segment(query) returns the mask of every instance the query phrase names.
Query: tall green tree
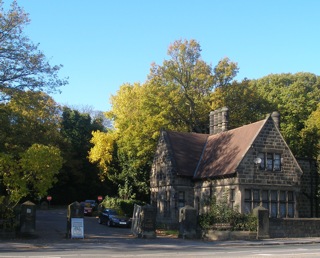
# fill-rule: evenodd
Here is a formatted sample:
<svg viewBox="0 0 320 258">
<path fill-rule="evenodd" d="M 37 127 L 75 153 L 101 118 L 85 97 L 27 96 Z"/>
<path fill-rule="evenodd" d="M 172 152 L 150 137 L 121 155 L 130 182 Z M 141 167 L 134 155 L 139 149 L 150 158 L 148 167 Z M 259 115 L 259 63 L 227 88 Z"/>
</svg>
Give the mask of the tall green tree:
<svg viewBox="0 0 320 258">
<path fill-rule="evenodd" d="M 107 132 L 111 137 L 100 135 L 99 138 L 102 139 L 102 137 L 110 139 L 110 141 L 98 141 L 105 143 L 105 154 L 101 153 L 97 156 L 93 156 L 98 145 L 95 143 L 90 156 L 95 159 L 105 160 L 112 152 L 112 160 L 108 160 L 106 177 L 113 181 L 115 184 L 124 185 L 128 178 L 132 187 L 137 194 L 137 198 L 141 199 L 145 199 L 148 193 L 148 179 L 146 171 L 148 171 L 152 157 L 155 143 L 162 125 L 161 121 L 163 121 L 159 107 L 156 106 L 154 101 L 153 89 L 146 84 L 135 83 L 134 85 L 126 84 L 121 86 L 116 96 L 112 96 L 111 101 L 113 106 L 113 110 L 107 113 L 108 118 L 113 119 L 113 125 L 115 129 Z M 92 139 L 97 141 L 96 136 Z M 111 143 L 112 138 L 113 146 Z"/>
<path fill-rule="evenodd" d="M 0 186 L 2 199 L 6 204 L 9 207 L 18 203 L 20 199 L 27 196 L 33 200 L 44 195 L 55 182 L 57 173 L 59 172 L 62 162 L 58 146 L 61 141 L 59 130 L 60 116 L 60 107 L 55 103 L 51 97 L 42 92 L 36 92 L 29 91 L 25 92 L 15 92 L 6 104 L 0 103 L 0 121 L 3 126 L 0 127 L 0 160 Z"/>
<path fill-rule="evenodd" d="M 6 104 L 0 104 L 0 121 L 3 126 L 0 129 L 0 151 L 13 154 L 18 153 L 25 150 L 35 143 L 40 143 L 44 145 L 53 145 L 58 146 L 61 140 L 59 128 L 61 113 L 60 106 L 48 95 L 43 92 L 36 92 L 28 91 L 26 92 L 15 92 L 11 97 L 10 101 Z"/>
<path fill-rule="evenodd" d="M 8 154 L 0 153 L 0 174 L 1 182 L 0 203 L 9 209 L 14 207 L 22 198 L 27 196 L 35 200 L 42 196 L 46 195 L 48 191 L 57 180 L 56 175 L 58 174 L 63 162 L 58 148 L 51 146 L 47 146 L 39 144 L 34 144 L 21 153 L 19 157 Z"/>
<path fill-rule="evenodd" d="M 298 156 L 307 157 L 313 156 L 309 152 L 310 146 L 307 140 L 303 140 L 303 136 L 302 132 L 306 126 L 306 122 L 312 113 L 316 110 L 320 100 L 320 77 L 314 74 L 300 72 L 302 73 L 290 74 L 275 74 L 266 76 L 260 79 L 251 81 L 251 87 L 257 90 L 259 95 L 264 99 L 270 103 L 272 110 L 267 110 L 270 112 L 277 110 L 281 115 L 281 131 L 294 154 Z"/>
<path fill-rule="evenodd" d="M 304 150 L 304 156 L 308 156 L 318 160 L 318 161 L 320 165 L 320 103 L 319 103 L 316 110 L 312 112 L 308 118 L 305 122 L 305 126 L 301 131 L 302 146 L 307 146 L 308 148 Z"/>
<path fill-rule="evenodd" d="M 169 60 L 165 60 L 162 65 L 153 64 L 148 78 L 150 83 L 156 87 L 156 93 L 163 95 L 161 101 L 157 101 L 160 108 L 165 111 L 166 118 L 170 123 L 179 127 L 185 127 L 187 131 L 202 133 L 207 131 L 207 126 L 208 114 L 210 111 L 210 94 L 213 88 L 216 87 L 233 79 L 237 72 L 237 65 L 226 59 L 221 60 L 215 69 L 217 74 L 213 73 L 211 65 L 209 65 L 201 59 L 201 48 L 199 43 L 194 40 L 178 40 L 169 46 L 168 50 Z M 229 71 L 228 75 L 225 71 Z"/>
<path fill-rule="evenodd" d="M 234 81 L 231 83 L 224 83 L 223 86 L 215 88 L 215 89 L 211 96 L 211 110 L 215 110 L 224 106 L 228 107 L 229 111 L 229 129 L 235 128 L 246 124 L 254 122 L 265 117 L 267 113 L 271 110 L 273 105 L 259 94 L 256 88 L 250 86 L 250 80 L 245 79 L 240 82 Z"/>
<path fill-rule="evenodd" d="M 60 132 L 63 138 L 63 143 L 61 146 L 62 155 L 65 161 L 58 177 L 58 183 L 49 191 L 56 203 L 65 204 L 69 204 L 75 201 L 83 201 L 86 199 L 95 199 L 99 195 L 106 195 L 115 190 L 113 185 L 107 180 L 102 182 L 99 177 L 99 171 L 97 167 L 89 162 L 88 157 L 89 150 L 93 146 L 90 142 L 93 131 L 104 131 L 102 120 L 98 118 L 92 119 L 90 115 L 86 113 L 82 113 L 76 110 L 64 106 L 62 115 L 61 128 Z"/>
<path fill-rule="evenodd" d="M 45 194 L 54 183 L 62 162 L 58 145 L 60 144 L 59 123 L 60 110 L 58 106 L 45 92 L 55 92 L 59 87 L 67 84 L 67 80 L 58 78 L 58 73 L 62 66 L 51 66 L 44 55 L 38 48 L 24 33 L 24 27 L 30 23 L 28 15 L 22 8 L 18 6 L 17 1 L 13 1 L 8 10 L 4 10 L 4 2 L 0 0 L 0 124 L 0 200 L 1 216 L 7 212 L 24 197 L 35 198 Z"/>
<path fill-rule="evenodd" d="M 37 44 L 32 43 L 28 37 L 23 32 L 25 26 L 29 24 L 30 21 L 29 16 L 22 8 L 18 6 L 17 1 L 13 1 L 8 11 L 4 10 L 4 4 L 2 0 L 0 0 L 0 101 L 8 100 L 15 92 L 27 90 L 52 92 L 57 90 L 57 88 L 67 84 L 67 79 L 59 79 L 58 73 L 62 66 L 61 65 L 51 66 L 44 55 L 39 49 Z"/>
</svg>

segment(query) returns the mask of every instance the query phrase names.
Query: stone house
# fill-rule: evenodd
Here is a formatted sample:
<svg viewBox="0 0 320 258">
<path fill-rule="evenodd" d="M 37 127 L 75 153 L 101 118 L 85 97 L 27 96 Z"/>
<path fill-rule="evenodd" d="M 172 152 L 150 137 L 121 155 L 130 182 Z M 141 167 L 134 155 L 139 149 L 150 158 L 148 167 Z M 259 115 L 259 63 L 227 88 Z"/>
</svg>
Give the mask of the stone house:
<svg viewBox="0 0 320 258">
<path fill-rule="evenodd" d="M 233 129 L 228 131 L 228 108 L 222 108 L 210 113 L 210 134 L 204 134 L 166 131 L 162 131 L 158 143 L 153 162 L 150 176 L 151 204 L 157 208 L 157 223 L 173 228 L 177 228 L 179 221 L 179 208 L 189 205 L 195 208 L 199 214 L 206 212 L 213 196 L 218 199 L 227 198 L 229 205 L 244 213 L 249 213 L 256 207 L 260 205 L 268 209 L 270 218 L 284 218 L 315 217 L 318 211 L 316 207 L 318 207 L 316 196 L 318 181 L 317 170 L 314 162 L 308 159 L 300 160 L 296 159 L 279 131 L 280 121 L 280 116 L 278 112 L 274 112 L 263 120 Z"/>
</svg>

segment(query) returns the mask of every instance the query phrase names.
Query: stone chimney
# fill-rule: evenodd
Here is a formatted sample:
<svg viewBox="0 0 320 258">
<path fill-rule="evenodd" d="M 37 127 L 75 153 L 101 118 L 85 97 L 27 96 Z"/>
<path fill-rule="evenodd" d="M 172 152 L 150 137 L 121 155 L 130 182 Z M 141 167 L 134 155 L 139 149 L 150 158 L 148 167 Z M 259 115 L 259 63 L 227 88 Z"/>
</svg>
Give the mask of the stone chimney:
<svg viewBox="0 0 320 258">
<path fill-rule="evenodd" d="M 228 129 L 228 108 L 226 107 L 224 107 L 210 112 L 209 120 L 210 122 L 209 128 L 210 134 L 216 134 L 220 132 L 227 131 Z"/>
<path fill-rule="evenodd" d="M 280 131 L 280 116 L 279 112 L 275 111 L 271 114 L 271 116 L 275 124 Z"/>
<path fill-rule="evenodd" d="M 226 131 L 228 130 L 229 116 L 229 111 L 227 107 L 222 107 L 221 110 L 221 116 L 222 120 L 221 127 L 221 131 Z"/>
<path fill-rule="evenodd" d="M 211 111 L 209 115 L 209 134 L 214 134 L 214 115 L 215 117 L 214 112 L 215 111 Z"/>
</svg>

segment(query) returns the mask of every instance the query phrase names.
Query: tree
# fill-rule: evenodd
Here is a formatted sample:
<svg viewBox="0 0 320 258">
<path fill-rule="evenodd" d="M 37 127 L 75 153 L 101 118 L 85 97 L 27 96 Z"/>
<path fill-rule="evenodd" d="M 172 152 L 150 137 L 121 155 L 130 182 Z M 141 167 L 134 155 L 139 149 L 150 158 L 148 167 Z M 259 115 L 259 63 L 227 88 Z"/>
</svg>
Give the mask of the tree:
<svg viewBox="0 0 320 258">
<path fill-rule="evenodd" d="M 213 85 L 214 79 L 211 66 L 205 63 L 201 58 L 201 49 L 199 43 L 194 40 L 186 41 L 178 40 L 169 46 L 168 51 L 168 55 L 172 58 L 169 60 L 165 60 L 162 66 L 153 64 L 148 78 L 149 84 L 154 85 L 159 94 L 162 94 L 166 97 L 157 102 L 166 112 L 166 118 L 173 124 L 180 127 L 185 126 L 187 131 L 198 132 L 203 132 L 206 130 L 207 118 L 209 111 L 209 98 Z"/>
<path fill-rule="evenodd" d="M 255 88 L 250 86 L 250 80 L 246 79 L 240 82 L 234 81 L 229 84 L 224 83 L 222 87 L 217 87 L 214 91 L 211 96 L 211 109 L 214 110 L 226 106 L 229 110 L 229 129 L 235 128 L 246 124 L 254 122 L 260 119 L 263 119 L 270 110 L 273 110 L 270 103 L 261 96 Z"/>
<path fill-rule="evenodd" d="M 320 161 L 320 103 L 319 103 L 316 110 L 311 113 L 309 117 L 305 122 L 305 127 L 302 129 L 301 134 L 302 142 L 303 142 L 302 146 L 308 146 L 308 152 L 304 154 L 309 156 L 312 157 L 318 160 L 319 163 Z"/>
<path fill-rule="evenodd" d="M 102 124 L 105 129 L 111 129 L 113 128 L 112 123 L 109 119 L 106 118 L 103 111 L 98 111 L 93 109 L 95 108 L 89 105 L 71 105 L 73 106 L 67 105 L 67 107 L 73 110 L 77 110 L 81 113 L 84 114 L 89 114 L 91 118 L 94 123 L 98 123 Z"/>
<path fill-rule="evenodd" d="M 109 119 L 112 119 L 115 129 L 106 133 L 111 134 L 110 138 L 114 141 L 114 145 L 110 145 L 113 149 L 112 161 L 109 161 L 107 177 L 116 184 L 125 184 L 125 180 L 129 178 L 130 183 L 137 195 L 138 198 L 145 199 L 148 193 L 148 181 L 147 172 L 149 168 L 153 153 L 153 149 L 161 127 L 161 113 L 153 101 L 154 99 L 147 84 L 142 84 L 136 83 L 132 85 L 128 84 L 122 85 L 116 96 L 112 96 L 111 100 L 113 107 L 112 111 L 106 113 Z M 103 156 L 99 159 L 104 160 Z"/>
<path fill-rule="evenodd" d="M 1 193 L 0 199 L 5 206 L 9 207 L 13 207 L 24 197 L 29 196 L 35 198 L 45 195 L 50 187 L 56 182 L 56 177 L 62 165 L 62 158 L 58 148 L 51 146 L 46 146 L 39 144 L 35 144 L 30 147 L 18 157 L 8 154 L 0 153 L 0 171 Z"/>
<path fill-rule="evenodd" d="M 259 95 L 264 99 L 269 102 L 273 110 L 268 110 L 268 112 L 277 111 L 281 114 L 281 132 L 289 145 L 291 149 L 296 156 L 307 157 L 314 156 L 308 151 L 312 149 L 307 139 L 303 140 L 303 134 L 301 134 L 305 127 L 310 115 L 315 111 L 320 100 L 320 77 L 310 73 L 298 73 L 294 74 L 279 74 L 269 75 L 257 80 L 251 80 L 251 87 L 256 89 Z"/>
<path fill-rule="evenodd" d="M 33 193 L 33 197 L 40 196 L 46 196 L 47 192 L 57 181 L 56 175 L 58 174 L 62 166 L 63 161 L 59 149 L 55 147 L 50 146 L 46 146 L 38 144 L 34 144 L 24 152 L 21 156 L 20 162 L 23 173 L 24 174 L 23 179 L 27 184 L 29 190 L 28 193 Z"/>
<path fill-rule="evenodd" d="M 0 127 L 0 152 L 3 151 L 12 154 L 17 154 L 24 151 L 36 142 L 45 145 L 53 145 L 58 146 L 61 141 L 61 138 L 59 130 L 61 111 L 60 106 L 48 95 L 42 92 L 36 92 L 28 91 L 26 92 L 15 92 L 12 96 L 10 101 L 6 104 L 0 104 L 0 121 L 3 127 Z"/>
<path fill-rule="evenodd" d="M 60 151 L 57 147 L 60 143 L 59 128 L 60 110 L 58 106 L 44 91 L 48 93 L 56 91 L 58 87 L 67 84 L 67 79 L 58 79 L 58 73 L 62 66 L 51 66 L 42 52 L 38 49 L 38 45 L 33 44 L 28 37 L 24 35 L 23 29 L 30 21 L 27 13 L 17 5 L 17 1 L 13 1 L 8 11 L 4 10 L 3 1 L 0 0 L 0 120 L 1 124 L 0 131 L 0 185 L 1 191 L 0 204 L 9 207 L 6 211 L 26 196 L 33 198 L 44 195 L 53 184 L 62 163 Z"/>
<path fill-rule="evenodd" d="M 31 92 L 33 91 L 21 92 L 18 91 L 13 94 L 11 98 L 6 104 L 0 102 L 0 124 L 1 122 L 0 132 L 0 206 L 5 206 L 4 212 L 10 213 L 15 205 L 23 198 L 27 197 L 33 200 L 43 196 L 56 181 L 56 176 L 60 169 L 62 160 L 58 146 L 61 142 L 60 131 L 60 107 L 55 103 L 51 97 L 42 92 Z"/>
<path fill-rule="evenodd" d="M 112 160 L 113 149 L 114 143 L 113 134 L 109 133 L 101 132 L 99 130 L 97 131 L 92 132 L 92 137 L 90 141 L 94 146 L 90 149 L 88 159 L 89 157 L 89 161 L 93 163 L 97 163 L 99 168 L 100 168 L 101 173 L 100 177 L 103 179 L 105 174 L 108 172 L 108 167 L 110 164 Z"/>
<path fill-rule="evenodd" d="M 33 44 L 28 37 L 23 34 L 24 27 L 29 24 L 30 21 L 27 13 L 22 8 L 18 6 L 17 1 L 13 1 L 10 8 L 7 12 L 4 9 L 2 0 L 0 0 L 0 84 L 0 102 L 10 99 L 13 94 L 17 92 L 26 90 L 54 92 L 59 87 L 67 84 L 67 79 L 58 79 L 58 73 L 62 66 L 51 66 L 46 59 L 44 54 L 38 49 L 38 45 Z"/>
<path fill-rule="evenodd" d="M 111 97 L 112 110 L 106 113 L 107 117 L 113 121 L 114 131 L 112 132 L 114 141 L 113 150 L 117 151 L 111 157 L 117 160 L 120 171 L 109 168 L 117 166 L 108 159 L 108 178 L 121 182 L 124 187 L 132 187 L 138 198 L 147 197 L 149 174 L 156 145 L 161 129 L 165 129 L 181 131 L 208 132 L 208 117 L 210 110 L 210 96 L 213 89 L 223 82 L 213 74 L 211 66 L 201 60 L 201 51 L 199 43 L 194 40 L 179 40 L 171 44 L 168 50 L 169 60 L 165 60 L 162 65 L 152 64 L 147 82 L 143 84 L 138 83 L 122 85 L 116 95 Z M 231 81 L 237 72 L 237 66 L 228 59 L 222 59 L 215 70 L 219 71 L 219 76 L 225 83 Z M 129 178 L 130 185 L 125 186 L 125 178 Z M 223 68 L 230 73 L 223 76 Z M 105 159 L 101 156 L 100 160 Z"/>
<path fill-rule="evenodd" d="M 89 152 L 92 146 L 90 142 L 93 131 L 105 131 L 105 129 L 99 120 L 92 120 L 90 115 L 86 113 L 82 113 L 77 110 L 74 110 L 68 107 L 64 107 L 63 109 L 60 133 L 63 138 L 63 144 L 60 146 L 63 157 L 65 161 L 59 175 L 57 184 L 50 190 L 50 194 L 54 196 L 56 203 L 63 204 L 69 204 L 77 200 L 94 199 L 96 196 L 110 194 L 110 192 L 116 191 L 114 186 L 107 180 L 101 182 L 99 175 L 99 171 L 97 167 L 89 162 L 88 157 Z"/>
<path fill-rule="evenodd" d="M 228 57 L 221 59 L 217 65 L 214 69 L 214 75 L 215 73 L 214 82 L 215 88 L 221 88 L 229 86 L 232 81 L 236 76 L 239 70 L 239 69 L 236 63 L 232 62 Z"/>
</svg>

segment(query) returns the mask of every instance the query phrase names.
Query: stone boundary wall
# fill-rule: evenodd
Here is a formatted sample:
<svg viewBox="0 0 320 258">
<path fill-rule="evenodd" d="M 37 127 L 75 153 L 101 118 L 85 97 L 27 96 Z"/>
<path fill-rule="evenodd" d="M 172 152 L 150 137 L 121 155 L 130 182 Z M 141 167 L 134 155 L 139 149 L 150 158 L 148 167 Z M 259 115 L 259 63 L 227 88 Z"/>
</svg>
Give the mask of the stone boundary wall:
<svg viewBox="0 0 320 258">
<path fill-rule="evenodd" d="M 269 218 L 269 234 L 270 238 L 280 238 L 311 237 L 320 237 L 320 218 L 285 218 L 281 219 Z"/>
</svg>

